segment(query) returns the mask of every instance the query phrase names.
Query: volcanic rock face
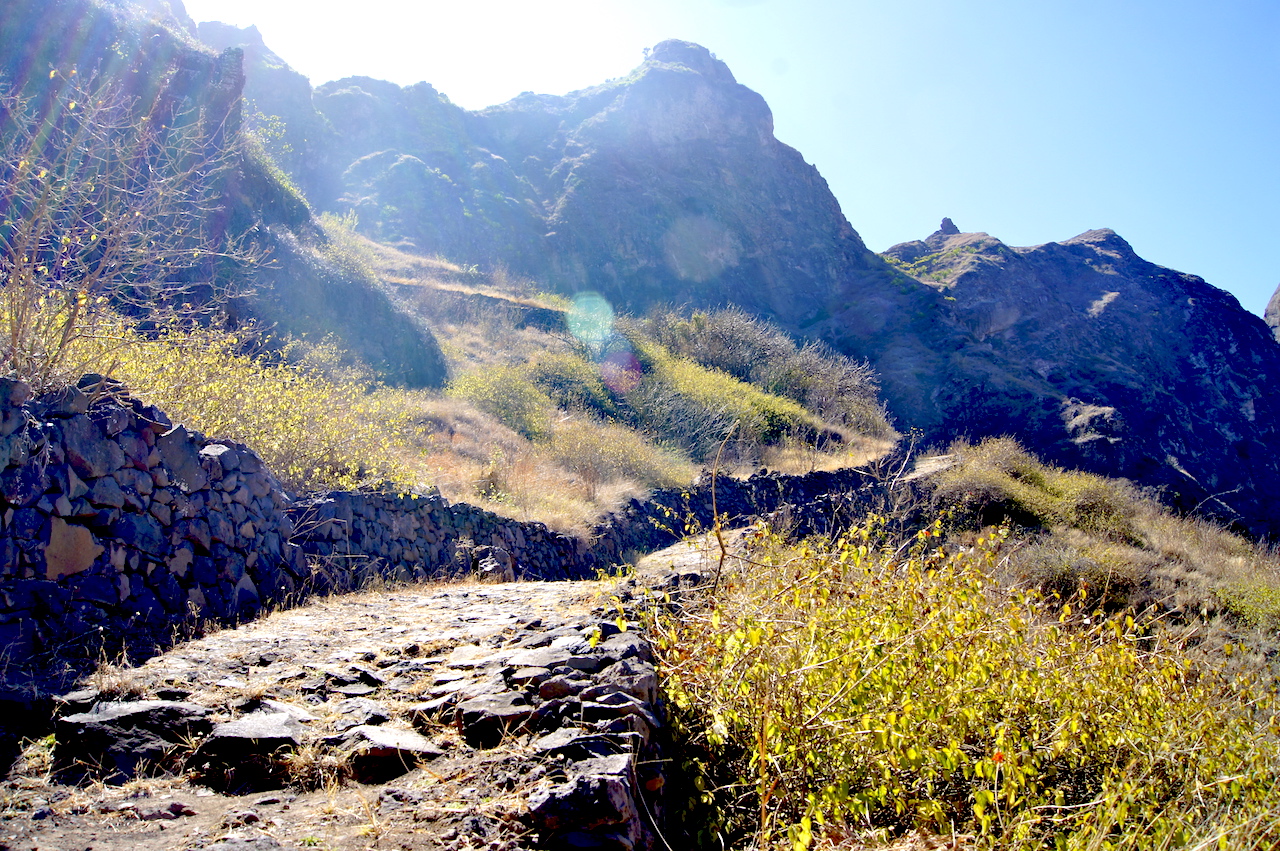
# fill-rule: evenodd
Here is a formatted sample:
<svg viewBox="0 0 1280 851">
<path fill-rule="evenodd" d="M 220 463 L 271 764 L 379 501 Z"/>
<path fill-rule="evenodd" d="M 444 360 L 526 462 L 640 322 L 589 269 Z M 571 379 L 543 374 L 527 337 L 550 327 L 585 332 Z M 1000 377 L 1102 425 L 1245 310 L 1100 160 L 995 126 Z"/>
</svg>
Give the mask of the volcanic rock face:
<svg viewBox="0 0 1280 851">
<path fill-rule="evenodd" d="M 1280 341 L 1280 288 L 1279 286 L 1269 301 L 1264 314 L 1264 318 L 1266 322 L 1271 328 L 1277 340 Z"/>
<path fill-rule="evenodd" d="M 248 94 L 266 109 L 277 109 L 286 126 L 307 126 L 308 169 L 283 161 L 318 208 L 355 212 L 368 235 L 465 262 L 508 268 L 568 292 L 591 289 L 634 311 L 672 300 L 701 304 L 738 303 L 795 327 L 815 320 L 841 271 L 885 269 L 848 224 L 821 176 L 796 151 L 773 138 L 772 115 L 760 95 L 737 83 L 727 66 L 698 45 L 677 41 L 661 42 L 629 77 L 561 97 L 525 93 L 508 103 L 473 113 L 459 108 L 425 82 L 405 88 L 367 78 L 348 78 L 318 87 L 312 112 L 270 56 L 254 32 L 202 27 L 220 47 L 241 46 L 248 56 Z"/>
<path fill-rule="evenodd" d="M 1199 507 L 1225 519 L 1242 519 L 1256 531 L 1275 530 L 1279 506 L 1269 484 L 1280 474 L 1277 381 L 1280 376 L 1280 351 L 1262 321 L 1242 309 L 1233 297 L 1195 277 L 1146 262 L 1114 231 L 1092 230 L 1064 242 L 1014 249 L 985 234 L 937 232 L 924 241 L 896 245 L 884 254 L 908 273 L 935 286 L 942 299 L 935 303 L 939 325 L 947 329 L 954 346 L 935 362 L 929 408 L 918 411 L 919 419 L 952 434 L 1015 434 L 1038 453 L 1062 463 L 1162 487 L 1185 509 Z M 892 352 L 879 356 L 889 366 Z"/>
</svg>

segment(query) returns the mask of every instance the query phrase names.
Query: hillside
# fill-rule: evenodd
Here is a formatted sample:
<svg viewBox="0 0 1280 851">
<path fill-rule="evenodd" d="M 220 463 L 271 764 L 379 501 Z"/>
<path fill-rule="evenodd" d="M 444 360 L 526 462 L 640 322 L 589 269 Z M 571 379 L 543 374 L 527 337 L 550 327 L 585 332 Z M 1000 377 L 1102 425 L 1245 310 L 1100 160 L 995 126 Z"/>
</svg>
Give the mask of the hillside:
<svg viewBox="0 0 1280 851">
<path fill-rule="evenodd" d="M 251 31 L 191 22 L 175 0 L 12 2 L 0 18 L 0 618 L 0 847 L 603 849 L 710 848 L 875 851 L 1280 847 L 1280 554 L 1263 535 L 1276 528 L 1276 345 L 1265 325 L 1201 279 L 1146 262 L 1109 229 L 1031 248 L 954 226 L 876 255 L 867 250 L 813 167 L 773 136 L 768 107 L 701 46 L 663 41 L 630 76 L 563 96 L 527 95 L 483 111 L 462 111 L 433 88 L 350 78 L 313 89 Z"/>
<path fill-rule="evenodd" d="M 199 228 L 208 235 L 202 263 L 167 270 L 170 275 L 191 285 L 183 288 L 188 307 L 208 298 L 209 289 L 236 294 L 230 301 L 217 300 L 214 306 L 237 322 L 253 321 L 274 327 L 279 335 L 335 335 L 349 349 L 397 382 L 416 387 L 441 385 L 445 379 L 441 357 L 430 331 L 401 312 L 380 283 L 346 268 L 312 209 L 256 142 L 240 133 L 244 115 L 241 96 L 244 83 L 242 50 L 211 51 L 187 35 L 185 13 L 169 14 L 167 4 L 158 4 L 162 15 L 128 4 L 67 0 L 52 3 L 20 1 L 6 4 L 0 23 L 0 94 L 25 99 L 25 107 L 5 112 L 5 157 L 19 161 L 25 152 L 9 148 L 22 142 L 21 124 L 36 113 L 49 122 L 73 122 L 77 105 L 92 101 L 117 103 L 123 111 L 112 120 L 139 121 L 145 115 L 175 128 L 194 120 L 210 128 L 207 168 L 219 175 L 219 185 L 200 215 Z M 75 151 L 42 150 L 51 173 L 86 167 Z M 239 256 L 262 260 L 246 266 L 224 261 L 207 268 L 214 258 Z M 106 161 L 108 150 L 89 147 L 87 162 Z M 74 40 L 63 37 L 73 31 L 83 34 Z M 93 224 L 92 209 L 83 224 Z"/>
<path fill-rule="evenodd" d="M 769 107 L 708 51 L 689 42 L 662 42 L 629 76 L 562 96 L 530 94 L 480 111 L 462 110 L 425 82 L 405 88 L 362 77 L 326 83 L 304 98 L 301 81 L 250 32 L 206 25 L 201 34 L 222 46 L 243 44 L 251 57 L 246 92 L 284 126 L 282 161 L 318 208 L 357 214 L 362 233 L 412 252 L 505 271 L 558 293 L 598 292 L 617 309 L 637 313 L 671 303 L 698 309 L 733 305 L 774 322 L 802 339 L 823 341 L 842 354 L 869 361 L 881 377 L 883 396 L 899 430 L 922 429 L 927 443 L 1010 434 L 1055 462 L 1130 479 L 1160 490 L 1173 506 L 1200 511 L 1263 535 L 1280 531 L 1268 482 L 1280 474 L 1274 403 L 1280 353 L 1263 322 L 1199 278 L 1145 262 L 1118 236 L 1101 229 L 1058 243 L 1021 249 L 947 230 L 876 256 L 866 248 L 814 167 L 773 136 Z"/>
</svg>

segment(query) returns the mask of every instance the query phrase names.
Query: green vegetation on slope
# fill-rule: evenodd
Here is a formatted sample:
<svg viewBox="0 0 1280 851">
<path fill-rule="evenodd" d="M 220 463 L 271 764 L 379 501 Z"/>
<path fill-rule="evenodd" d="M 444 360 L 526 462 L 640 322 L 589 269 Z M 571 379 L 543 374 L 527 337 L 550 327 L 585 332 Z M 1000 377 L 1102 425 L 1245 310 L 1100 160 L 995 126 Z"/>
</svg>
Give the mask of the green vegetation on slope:
<svg viewBox="0 0 1280 851">
<path fill-rule="evenodd" d="M 779 328 L 736 307 L 712 312 L 696 312 L 688 316 L 670 311 L 654 314 L 639 326 L 672 353 L 750 383 L 767 392 L 794 400 L 821 418 L 864 434 L 891 438 L 896 437 L 877 395 L 879 386 L 875 373 L 867 364 L 850 359 L 821 344 L 812 341 L 800 346 Z"/>
<path fill-rule="evenodd" d="M 686 820 L 701 847 L 861 847 L 878 845 L 910 832 L 962 836 L 961 847 L 1016 849 L 1275 847 L 1280 841 L 1280 717 L 1275 688 L 1280 561 L 1274 552 L 1197 521 L 1173 517 L 1123 483 L 1042 465 L 1007 439 L 953 447 L 948 470 L 932 473 L 923 491 L 911 488 L 896 517 L 876 518 L 834 540 L 789 543 L 763 533 L 705 611 L 663 622 L 662 673 L 686 741 L 686 767 L 695 777 Z M 934 511 L 939 517 L 915 534 L 890 532 L 904 517 Z"/>
</svg>

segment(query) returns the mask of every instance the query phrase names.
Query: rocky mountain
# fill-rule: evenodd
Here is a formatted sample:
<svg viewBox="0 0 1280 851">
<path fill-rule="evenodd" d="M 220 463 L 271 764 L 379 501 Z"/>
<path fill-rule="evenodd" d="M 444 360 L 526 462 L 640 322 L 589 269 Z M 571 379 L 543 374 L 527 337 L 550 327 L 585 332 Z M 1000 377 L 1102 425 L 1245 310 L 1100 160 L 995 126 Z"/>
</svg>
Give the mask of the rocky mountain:
<svg viewBox="0 0 1280 851">
<path fill-rule="evenodd" d="M 934 347 L 931 408 L 921 413 L 954 434 L 1016 434 L 1031 448 L 1066 465 L 1125 477 L 1162 488 L 1184 509 L 1198 508 L 1274 530 L 1279 504 L 1270 485 L 1277 475 L 1280 351 L 1262 321 L 1242 309 L 1234 297 L 1195 276 L 1160 267 L 1137 256 L 1126 241 L 1108 229 L 1090 231 L 1063 242 L 1024 248 L 1009 247 L 985 233 L 960 233 L 949 221 L 928 239 L 891 247 L 884 256 L 910 275 L 935 287 L 940 299 L 932 306 L 952 348 Z M 877 363 L 893 362 L 892 352 L 879 352 Z"/>
<path fill-rule="evenodd" d="M 295 174 L 320 209 L 354 210 L 368 235 L 419 251 L 513 271 L 562 292 L 593 290 L 632 312 L 669 302 L 697 307 L 736 304 L 778 322 L 798 336 L 823 339 L 844 353 L 868 359 L 880 371 L 886 400 L 901 429 L 920 427 L 930 442 L 1010 433 L 1050 460 L 1159 487 L 1180 508 L 1203 510 L 1261 533 L 1280 533 L 1280 507 L 1267 484 L 1280 479 L 1280 437 L 1276 428 L 1280 350 L 1262 322 L 1202 279 L 1147 263 L 1111 230 L 1091 231 L 1060 243 L 1015 249 L 985 234 L 962 234 L 950 221 L 926 240 L 898 245 L 879 257 L 867 249 L 815 168 L 774 136 L 770 111 L 760 96 L 736 82 L 728 67 L 699 45 L 670 40 L 656 46 L 630 76 L 563 96 L 526 94 L 479 112 L 462 110 L 425 82 L 405 88 L 361 77 L 327 83 L 314 91 L 309 111 L 300 96 L 272 101 L 270 77 L 284 72 L 250 65 L 248 91 L 261 87 L 258 103 L 278 103 L 285 124 L 307 126 L 312 168 Z M 224 28 L 218 46 L 239 43 Z"/>
<path fill-rule="evenodd" d="M 896 246 L 880 257 L 866 248 L 814 166 L 774 137 L 769 107 L 708 50 L 684 41 L 661 42 L 629 76 L 562 96 L 532 94 L 478 112 L 461 109 L 427 83 L 404 87 L 367 78 L 349 78 L 313 88 L 252 31 L 203 23 L 199 37 L 245 56 L 245 119 L 294 184 L 273 179 L 270 164 L 247 167 L 240 197 L 248 222 L 272 235 L 281 261 L 263 275 L 258 312 L 290 329 L 340 330 L 362 322 L 365 310 L 382 311 L 375 335 L 350 333 L 393 380 L 422 384 L 439 379 L 427 332 L 398 316 L 374 286 L 352 301 L 339 280 L 317 275 L 305 245 L 315 228 L 310 209 L 356 214 L 365 234 L 413 251 L 513 273 L 564 293 L 595 290 L 620 308 L 639 313 L 659 303 L 706 307 L 734 304 L 872 363 L 881 374 L 885 398 L 901 429 L 920 428 L 929 442 L 1010 433 L 1050 460 L 1159 487 L 1171 502 L 1239 523 L 1257 533 L 1280 534 L 1280 510 L 1268 484 L 1280 479 L 1280 436 L 1276 432 L 1280 350 L 1265 323 L 1198 278 L 1148 263 L 1110 230 L 1093 231 L 1059 243 L 1016 249 L 984 234 L 963 234 L 950 221 L 928 239 Z M 89 0 L 60 0 L 60 9 Z M 177 12 L 169 25 L 187 26 Z"/>
</svg>

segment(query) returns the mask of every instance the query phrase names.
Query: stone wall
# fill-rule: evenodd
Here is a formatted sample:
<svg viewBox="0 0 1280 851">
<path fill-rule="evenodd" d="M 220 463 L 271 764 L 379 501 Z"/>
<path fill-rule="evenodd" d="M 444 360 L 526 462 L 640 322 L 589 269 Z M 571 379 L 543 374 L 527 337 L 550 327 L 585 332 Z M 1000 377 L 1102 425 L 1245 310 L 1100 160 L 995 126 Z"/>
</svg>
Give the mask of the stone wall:
<svg viewBox="0 0 1280 851">
<path fill-rule="evenodd" d="M 72 674 L 96 655 L 126 648 L 145 656 L 200 619 L 228 621 L 252 617 L 265 605 L 278 605 L 307 590 L 310 570 L 301 550 L 293 544 L 287 496 L 253 451 L 231 442 L 210 440 L 170 421 L 163 412 L 112 392 L 89 404 L 98 382 L 92 379 L 76 388 L 33 399 L 24 383 L 0 379 L 0 647 L 7 662 L 3 671 L 5 691 L 29 689 L 45 679 Z"/>
<path fill-rule="evenodd" d="M 793 477 L 760 474 L 744 481 L 709 477 L 691 488 L 659 491 L 601 520 L 584 540 L 433 496 L 346 492 L 291 498 L 249 447 L 208 439 L 115 389 L 105 393 L 102 379 L 91 375 L 76 388 L 33 399 L 23 383 L 0 379 L 0 653 L 6 661 L 0 698 L 60 688 L 104 654 L 149 655 L 202 621 L 236 622 L 321 592 L 353 588 L 374 574 L 400 581 L 493 570 L 498 578 L 577 579 L 712 526 L 716 512 L 731 524 L 784 510 L 804 532 L 842 525 L 842 512 L 866 499 L 862 475 L 852 471 Z"/>
<path fill-rule="evenodd" d="M 745 480 L 703 475 L 698 483 L 687 488 L 658 490 L 602 518 L 583 540 L 553 532 L 541 523 L 515 521 L 467 504 L 451 504 L 437 496 L 349 493 L 330 493 L 297 499 L 288 510 L 295 529 L 293 541 L 314 559 L 316 585 L 341 587 L 342 582 L 358 584 L 364 571 L 404 580 L 480 571 L 486 559 L 510 565 L 514 578 L 551 580 L 587 578 L 640 555 L 669 545 L 696 531 L 711 529 L 717 515 L 730 527 L 767 515 L 799 534 L 821 533 L 844 525 L 875 498 L 880 489 L 858 470 L 846 470 L 794 476 L 762 473 Z"/>
</svg>

